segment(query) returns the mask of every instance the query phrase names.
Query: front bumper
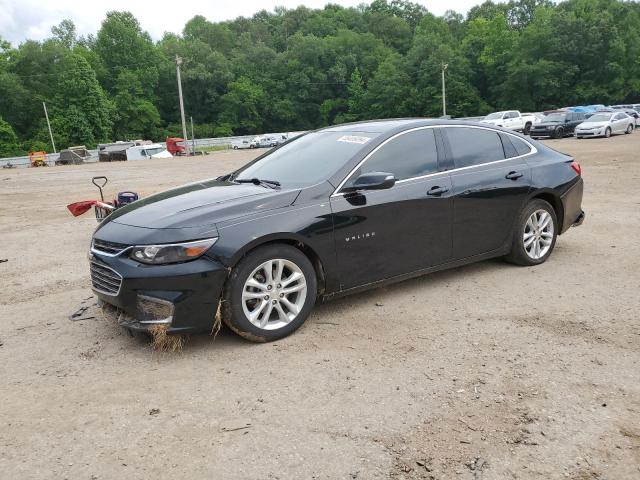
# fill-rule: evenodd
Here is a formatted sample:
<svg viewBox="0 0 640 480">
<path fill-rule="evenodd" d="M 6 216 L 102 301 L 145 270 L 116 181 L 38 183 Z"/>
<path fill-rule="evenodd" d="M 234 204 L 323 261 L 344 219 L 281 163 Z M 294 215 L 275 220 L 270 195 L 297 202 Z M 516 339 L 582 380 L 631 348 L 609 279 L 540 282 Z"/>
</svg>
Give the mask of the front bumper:
<svg viewBox="0 0 640 480">
<path fill-rule="evenodd" d="M 128 258 L 125 253 L 113 257 L 92 250 L 90 254 L 92 285 L 94 293 L 100 300 L 121 310 L 126 315 L 120 315 L 120 325 L 130 330 L 147 331 L 157 325 L 166 325 L 169 333 L 178 334 L 196 333 L 211 331 L 227 273 L 226 266 L 205 255 L 196 260 L 179 264 L 150 266 L 141 264 Z M 117 277 L 122 278 L 117 286 Z"/>
<path fill-rule="evenodd" d="M 530 137 L 534 139 L 539 138 L 550 138 L 554 136 L 554 134 L 555 130 L 536 130 L 532 128 L 529 133 Z"/>
<path fill-rule="evenodd" d="M 582 131 L 576 130 L 575 132 L 575 136 L 579 138 L 604 136 L 605 134 L 604 128 L 599 130 L 594 130 Z"/>
</svg>

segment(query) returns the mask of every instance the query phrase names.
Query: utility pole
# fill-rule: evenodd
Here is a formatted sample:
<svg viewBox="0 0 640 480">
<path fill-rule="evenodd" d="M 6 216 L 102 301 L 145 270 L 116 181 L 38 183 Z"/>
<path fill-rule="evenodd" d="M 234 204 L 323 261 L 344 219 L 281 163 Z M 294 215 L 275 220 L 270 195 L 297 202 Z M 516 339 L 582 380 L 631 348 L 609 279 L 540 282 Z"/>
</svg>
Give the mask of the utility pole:
<svg viewBox="0 0 640 480">
<path fill-rule="evenodd" d="M 47 123 L 51 141 L 52 146 L 54 153 L 57 153 L 52 133 L 52 131 L 50 123 L 46 106 L 45 102 L 43 102 L 43 106 Z"/>
<path fill-rule="evenodd" d="M 449 65 L 443 63 L 442 66 L 442 103 L 443 117 L 447 116 L 446 115 L 446 101 L 445 80 L 445 72 L 448 66 Z"/>
<path fill-rule="evenodd" d="M 195 151 L 195 138 L 194 133 L 193 118 L 194 117 L 190 116 L 191 129 L 192 135 L 192 153 L 196 152 Z"/>
<path fill-rule="evenodd" d="M 183 59 L 176 54 L 176 62 L 177 78 L 179 97 L 179 101 L 181 116 L 183 135 L 185 147 L 185 153 L 188 153 L 188 149 L 189 149 L 187 141 L 188 140 L 186 126 L 184 107 L 182 92 L 181 78 L 180 71 L 180 66 L 182 63 Z"/>
</svg>

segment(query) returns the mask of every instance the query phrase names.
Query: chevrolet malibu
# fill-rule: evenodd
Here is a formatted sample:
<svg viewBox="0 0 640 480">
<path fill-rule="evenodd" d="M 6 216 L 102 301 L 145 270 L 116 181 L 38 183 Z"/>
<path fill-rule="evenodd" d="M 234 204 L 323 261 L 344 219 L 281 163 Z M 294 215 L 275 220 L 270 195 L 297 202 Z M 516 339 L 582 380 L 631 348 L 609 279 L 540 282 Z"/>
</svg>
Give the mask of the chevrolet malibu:
<svg viewBox="0 0 640 480">
<path fill-rule="evenodd" d="M 92 286 L 98 298 L 123 312 L 121 324 L 128 329 L 146 331 L 163 324 L 171 334 L 211 331 L 217 312 L 233 331 L 252 341 L 269 341 L 287 336 L 302 325 L 317 302 L 440 270 L 495 257 L 526 267 L 541 264 L 550 257 L 558 236 L 584 220 L 581 204 L 583 188 L 580 165 L 572 158 L 514 132 L 471 122 L 418 119 L 396 119 L 347 124 L 309 132 L 273 149 L 232 173 L 162 192 L 120 208 L 103 220 L 93 235 L 90 257 Z"/>
</svg>

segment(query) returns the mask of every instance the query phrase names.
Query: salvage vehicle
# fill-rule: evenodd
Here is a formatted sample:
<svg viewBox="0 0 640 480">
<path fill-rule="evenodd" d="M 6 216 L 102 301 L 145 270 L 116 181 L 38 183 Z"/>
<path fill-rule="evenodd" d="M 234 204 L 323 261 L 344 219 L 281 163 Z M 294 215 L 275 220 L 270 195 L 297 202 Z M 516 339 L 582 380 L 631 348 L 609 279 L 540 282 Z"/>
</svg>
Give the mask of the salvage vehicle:
<svg viewBox="0 0 640 480">
<path fill-rule="evenodd" d="M 174 156 L 180 156 L 187 155 L 188 153 L 185 140 L 179 137 L 167 137 L 165 141 L 166 147 L 169 152 Z"/>
<path fill-rule="evenodd" d="M 250 143 L 250 148 L 270 148 L 274 147 L 278 145 L 278 141 L 276 137 L 270 136 L 257 136 L 252 139 Z"/>
<path fill-rule="evenodd" d="M 558 235 L 583 222 L 581 168 L 574 159 L 521 135 L 480 123 L 426 119 L 393 119 L 339 125 L 306 133 L 260 156 L 234 172 L 148 196 L 111 212 L 97 227 L 90 247 L 90 270 L 93 289 L 100 300 L 121 310 L 120 324 L 129 330 L 146 331 L 163 326 L 170 335 L 212 331 L 218 315 L 233 331 L 254 342 L 281 339 L 301 326 L 317 302 L 425 274 L 498 256 L 525 267 L 538 265 L 549 259 Z"/>
<path fill-rule="evenodd" d="M 585 120 L 585 113 L 581 112 L 558 111 L 550 113 L 545 117 L 543 121 L 532 127 L 529 135 L 533 138 L 541 138 L 545 137 L 558 138 L 562 138 L 568 136 L 572 136 L 576 127 Z"/>
<path fill-rule="evenodd" d="M 518 111 L 504 111 L 502 112 L 497 112 L 487 115 L 480 121 L 483 123 L 505 128 L 510 130 L 523 132 L 527 136 L 532 126 L 539 122 L 539 119 L 533 114 L 522 114 Z"/>
<path fill-rule="evenodd" d="M 173 156 L 162 144 L 148 144 L 146 145 L 142 145 L 130 147 L 126 149 L 126 154 L 127 160 L 157 159 L 164 158 L 172 158 Z"/>
<path fill-rule="evenodd" d="M 612 112 L 600 112 L 590 117 L 584 122 L 578 125 L 575 130 L 575 134 L 578 139 L 589 137 L 604 137 L 608 138 L 613 134 L 629 134 L 633 132 L 635 120 L 624 112 L 618 111 Z"/>
</svg>

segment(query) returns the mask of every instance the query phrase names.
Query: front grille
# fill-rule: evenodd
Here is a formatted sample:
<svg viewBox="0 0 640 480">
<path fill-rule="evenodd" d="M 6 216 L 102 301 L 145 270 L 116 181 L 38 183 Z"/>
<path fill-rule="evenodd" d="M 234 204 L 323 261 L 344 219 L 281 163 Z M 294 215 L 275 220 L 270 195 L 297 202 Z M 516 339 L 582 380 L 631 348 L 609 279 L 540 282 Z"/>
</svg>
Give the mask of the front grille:
<svg viewBox="0 0 640 480">
<path fill-rule="evenodd" d="M 112 269 L 103 264 L 99 263 L 95 261 L 91 261 L 90 266 L 90 272 L 93 289 L 99 292 L 114 296 L 118 295 L 122 282 L 122 276 Z"/>
<path fill-rule="evenodd" d="M 128 248 L 128 245 L 112 242 L 105 241 L 97 239 L 93 239 L 92 248 L 97 251 L 103 253 L 110 255 L 117 255 L 127 248 Z"/>
</svg>

